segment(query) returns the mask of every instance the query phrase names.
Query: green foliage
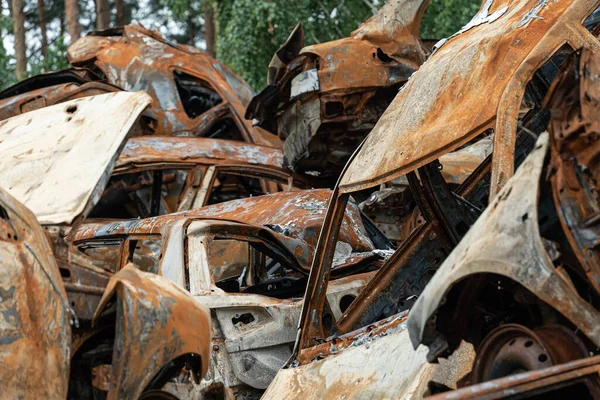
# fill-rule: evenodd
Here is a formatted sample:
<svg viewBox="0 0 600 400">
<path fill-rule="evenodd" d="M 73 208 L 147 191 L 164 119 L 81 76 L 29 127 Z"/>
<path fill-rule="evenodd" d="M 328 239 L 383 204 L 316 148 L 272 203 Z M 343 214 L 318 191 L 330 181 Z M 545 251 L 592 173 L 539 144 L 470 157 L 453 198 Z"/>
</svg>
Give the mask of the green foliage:
<svg viewBox="0 0 600 400">
<path fill-rule="evenodd" d="M 4 46 L 2 38 L 11 30 L 11 19 L 5 16 L 0 14 L 0 90 L 1 90 L 15 83 L 16 79 L 15 70 L 14 59 L 8 55 L 6 50 Z"/>
<path fill-rule="evenodd" d="M 479 9 L 481 4 L 481 0 L 432 0 L 423 18 L 421 29 L 421 37 L 425 39 L 440 39 L 448 37 L 455 33 L 473 17 Z"/>
<path fill-rule="evenodd" d="M 346 36 L 373 13 L 363 0 L 296 0 L 292 2 L 288 0 L 226 0 L 218 2 L 217 22 L 218 32 L 216 47 L 218 58 L 230 67 L 256 89 L 261 89 L 265 84 L 268 64 L 274 53 L 286 39 L 297 22 L 302 22 L 305 34 L 305 45 L 338 39 Z"/>
<path fill-rule="evenodd" d="M 28 76 L 33 76 L 45 72 L 56 71 L 70 67 L 69 66 L 66 56 L 66 52 L 68 47 L 63 36 L 61 36 L 56 39 L 54 43 L 48 46 L 48 55 L 45 59 L 39 54 L 29 60 L 30 70 L 28 70 Z"/>
</svg>

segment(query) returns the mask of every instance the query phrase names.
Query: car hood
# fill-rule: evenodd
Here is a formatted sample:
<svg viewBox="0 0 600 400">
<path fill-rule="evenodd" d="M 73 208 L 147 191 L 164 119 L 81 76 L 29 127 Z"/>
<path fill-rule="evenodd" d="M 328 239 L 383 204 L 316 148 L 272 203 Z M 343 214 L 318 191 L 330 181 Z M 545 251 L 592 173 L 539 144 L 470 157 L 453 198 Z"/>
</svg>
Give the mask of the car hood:
<svg viewBox="0 0 600 400">
<path fill-rule="evenodd" d="M 5 189 L 34 213 L 41 224 L 70 224 L 79 216 L 85 217 L 98 200 L 113 170 L 117 157 L 138 117 L 151 102 L 151 98 L 143 92 L 132 93 L 118 92 L 83 98 L 26 113 L 0 122 L 0 181 Z"/>
</svg>

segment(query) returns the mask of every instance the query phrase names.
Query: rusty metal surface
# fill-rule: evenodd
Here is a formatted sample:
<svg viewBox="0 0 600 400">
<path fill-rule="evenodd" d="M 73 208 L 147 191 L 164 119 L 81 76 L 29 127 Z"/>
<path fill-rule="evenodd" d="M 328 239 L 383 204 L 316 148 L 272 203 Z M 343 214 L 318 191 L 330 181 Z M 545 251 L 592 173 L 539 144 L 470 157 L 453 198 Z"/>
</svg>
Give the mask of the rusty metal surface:
<svg viewBox="0 0 600 400">
<path fill-rule="evenodd" d="M 198 379 L 207 372 L 210 358 L 210 316 L 207 310 L 197 302 L 185 291 L 161 276 L 142 272 L 132 265 L 128 265 L 112 277 L 104 294 L 95 316 L 96 321 L 106 306 L 116 298 L 117 310 L 116 333 L 111 374 L 113 379 L 107 399 L 127 399 L 138 398 L 156 374 L 169 362 L 181 356 L 194 354 L 200 357 L 199 369 L 194 373 Z"/>
<path fill-rule="evenodd" d="M 76 218 L 85 216 L 95 204 L 111 173 L 119 151 L 122 147 L 138 117 L 151 101 L 150 97 L 142 92 L 133 93 L 118 92 L 79 99 L 37 110 L 0 122 L 0 178 L 4 187 L 13 195 L 31 209 L 42 224 L 71 224 Z M 107 120 L 106 113 L 112 115 Z"/>
<path fill-rule="evenodd" d="M 199 50 L 189 46 L 173 45 L 167 42 L 162 36 L 145 28 L 137 23 L 123 27 L 87 35 L 71 45 L 66 53 L 69 61 L 74 67 L 85 67 L 105 77 L 106 82 L 127 91 L 145 90 L 153 99 L 152 110 L 157 122 L 154 134 L 161 135 L 181 135 L 204 136 L 214 124 L 226 116 L 232 119 L 239 130 L 243 141 L 273 147 L 281 147 L 281 142 L 276 136 L 256 127 L 243 118 L 245 107 L 253 93 L 250 87 L 225 66 Z M 180 71 L 208 82 L 223 101 L 216 106 L 227 111 L 206 120 L 200 116 L 192 119 L 185 111 L 177 87 L 174 76 L 175 71 Z"/>
<path fill-rule="evenodd" d="M 344 193 L 371 187 L 407 173 L 433 160 L 465 143 L 489 128 L 495 128 L 491 198 L 513 173 L 513 156 L 518 116 L 526 84 L 537 69 L 566 42 L 575 49 L 586 45 L 595 48 L 597 40 L 583 27 L 581 21 L 597 7 L 598 1 L 586 0 L 571 1 L 561 0 L 551 2 L 532 0 L 508 1 L 488 0 L 466 28 L 443 43 L 404 86 L 378 122 L 341 179 L 340 188 Z"/>
<path fill-rule="evenodd" d="M 199 386 L 183 382 L 170 385 L 177 392 L 196 393 L 203 388 L 220 381 L 233 390 L 264 390 L 281 367 L 289 358 L 296 335 L 306 277 L 312 252 L 308 245 L 316 243 L 316 236 L 330 192 L 326 190 L 314 191 L 285 193 L 240 201 L 233 208 L 226 203 L 219 205 L 223 219 L 213 219 L 216 213 L 206 211 L 205 217 L 198 217 L 196 212 L 180 213 L 174 216 L 132 221 L 140 225 L 114 224 L 90 230 L 84 235 L 75 235 L 75 245 L 102 244 L 107 238 L 120 238 L 120 259 L 113 262 L 121 265 L 129 259 L 133 246 L 129 243 L 154 235 L 161 239 L 160 250 L 153 255 L 160 263 L 157 273 L 185 288 L 202 304 L 210 308 L 216 319 L 213 323 L 213 329 L 218 335 L 212 343 L 216 348 L 209 373 Z M 350 253 L 341 252 L 334 270 L 335 278 L 327 292 L 333 314 L 337 319 L 373 275 L 372 270 L 383 263 L 388 254 L 374 248 L 361 221 L 356 205 L 352 204 L 348 209 L 347 224 L 349 244 L 341 243 L 340 247 L 349 247 Z M 286 284 L 279 283 L 280 272 L 246 272 L 246 268 L 252 271 L 249 261 L 257 250 L 286 269 L 281 278 Z M 225 217 L 260 221 L 262 226 L 234 222 Z M 271 201 L 269 208 L 261 204 Z M 271 262 L 267 270 L 274 268 Z M 233 288 L 231 282 L 238 283 Z M 278 226 L 276 218 L 281 220 Z"/>
<path fill-rule="evenodd" d="M 372 17 L 360 25 L 349 37 L 338 40 L 304 47 L 302 27 L 298 25 L 284 45 L 276 52 L 269 66 L 269 84 L 250 104 L 246 113 L 247 119 L 256 118 L 265 129 L 278 134 L 283 141 L 287 164 L 291 169 L 299 171 L 318 171 L 326 175 L 337 176 L 346 161 L 377 121 L 394 96 L 397 90 L 424 61 L 427 51 L 419 39 L 419 30 L 422 16 L 429 1 L 395 1 L 389 1 Z"/>
<path fill-rule="evenodd" d="M 266 225 L 278 233 L 305 241 L 312 253 L 316 245 L 328 202 L 329 202 L 332 191 L 324 189 L 306 191 L 284 192 L 264 196 L 242 199 L 209 206 L 198 209 L 140 220 L 131 220 L 98 226 L 94 224 L 86 228 L 85 226 L 74 234 L 73 238 L 74 242 L 106 236 L 114 236 L 130 234 L 159 234 L 168 225 L 181 218 L 204 218 L 228 220 L 257 225 Z M 341 226 L 340 240 L 350 244 L 355 251 L 368 251 L 374 248 L 361 220 L 360 214 L 355 203 L 350 203 L 347 208 Z"/>
<path fill-rule="evenodd" d="M 408 320 L 408 326 L 414 346 L 425 344 L 431 349 L 428 358 L 433 361 L 439 356 L 451 352 L 460 342 L 468 321 L 462 321 L 458 325 L 448 324 L 441 314 L 469 316 L 468 310 L 453 307 L 457 298 L 453 295 L 451 302 L 446 297 L 451 289 L 464 279 L 491 274 L 506 278 L 521 285 L 539 299 L 561 314 L 596 345 L 600 344 L 600 313 L 589 303 L 580 297 L 573 285 L 558 272 L 546 250 L 539 231 L 538 204 L 539 181 L 548 147 L 548 132 L 539 137 L 536 147 L 455 249 L 442 264 L 413 307 Z"/>
<path fill-rule="evenodd" d="M 600 72 L 600 57 L 588 49 L 584 49 L 579 57 L 573 57 L 569 66 L 557 81 L 548 106 L 552 114 L 551 129 L 554 154 L 553 162 L 557 172 L 552 177 L 553 192 L 563 230 L 580 264 L 580 272 L 585 274 L 597 293 L 600 293 L 600 254 L 597 247 L 600 234 L 600 207 L 598 193 L 598 183 L 600 179 L 600 168 L 598 155 L 600 148 L 597 143 L 600 132 L 598 109 L 600 98 L 598 79 Z"/>
<path fill-rule="evenodd" d="M 0 261 L 1 267 L 0 292 L 0 373 L 3 382 L 2 398 L 66 398 L 68 383 L 71 333 L 69 307 L 59 270 L 44 232 L 38 223 L 33 213 L 2 189 L 0 189 Z"/>
<path fill-rule="evenodd" d="M 430 400 L 466 400 L 470 399 L 487 400 L 499 399 L 578 398 L 600 398 L 600 356 L 595 356 L 536 371 L 525 372 L 453 391 L 426 397 Z"/>
<path fill-rule="evenodd" d="M 91 322 L 105 289 L 112 274 L 104 270 L 93 265 L 91 261 L 75 248 L 71 247 L 68 251 L 68 255 L 64 258 L 57 256 L 58 265 L 68 298 L 70 304 L 81 324 L 87 323 Z M 76 350 L 74 345 L 73 354 Z"/>
<path fill-rule="evenodd" d="M 164 163 L 179 163 L 186 162 L 212 165 L 221 163 L 261 165 L 283 169 L 283 154 L 281 150 L 275 148 L 234 141 L 202 138 L 170 137 L 139 137 L 129 139 L 118 159 L 115 167 L 118 171 L 129 164 Z"/>
</svg>

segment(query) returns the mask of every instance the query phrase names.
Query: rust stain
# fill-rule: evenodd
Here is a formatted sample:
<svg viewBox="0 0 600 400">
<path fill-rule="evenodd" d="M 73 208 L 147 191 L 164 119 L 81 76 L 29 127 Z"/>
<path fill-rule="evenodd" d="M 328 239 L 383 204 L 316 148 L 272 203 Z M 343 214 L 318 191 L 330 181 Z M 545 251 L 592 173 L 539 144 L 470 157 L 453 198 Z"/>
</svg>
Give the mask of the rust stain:
<svg viewBox="0 0 600 400">
<path fill-rule="evenodd" d="M 12 398 L 66 398 L 68 385 L 71 334 L 70 311 L 58 267 L 45 234 L 32 213 L 6 192 L 0 188 L 0 258 L 2 265 L 0 277 L 0 374 L 3 378 L 3 397 Z"/>
</svg>

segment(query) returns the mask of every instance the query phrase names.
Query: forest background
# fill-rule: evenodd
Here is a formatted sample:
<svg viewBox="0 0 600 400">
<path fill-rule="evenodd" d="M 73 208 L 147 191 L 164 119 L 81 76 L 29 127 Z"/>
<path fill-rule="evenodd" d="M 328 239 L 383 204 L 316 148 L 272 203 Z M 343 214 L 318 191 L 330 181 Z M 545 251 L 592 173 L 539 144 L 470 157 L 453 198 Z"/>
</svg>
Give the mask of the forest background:
<svg viewBox="0 0 600 400">
<path fill-rule="evenodd" d="M 226 64 L 242 77 L 257 91 L 265 85 L 267 66 L 274 52 L 285 40 L 298 21 L 303 23 L 306 45 L 334 40 L 347 36 L 362 22 L 375 13 L 385 0 L 129 0 L 0 0 L 0 90 L 30 76 L 69 67 L 65 56 L 68 45 L 88 32 L 127 24 L 136 21 L 151 29 L 156 29 L 169 40 L 199 47 Z M 461 28 L 479 10 L 480 0 L 432 0 L 422 22 L 421 35 L 422 39 L 439 39 L 449 36 Z"/>
</svg>

